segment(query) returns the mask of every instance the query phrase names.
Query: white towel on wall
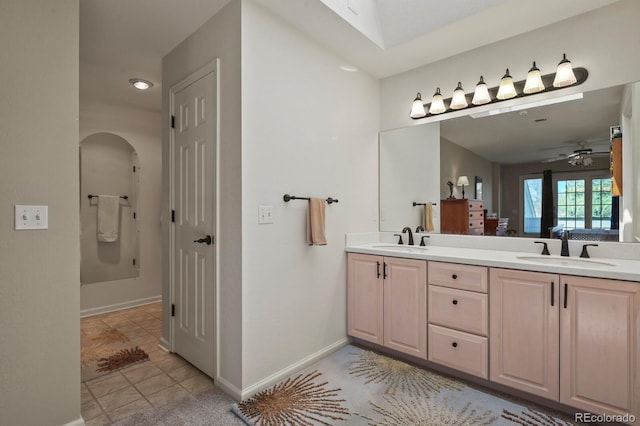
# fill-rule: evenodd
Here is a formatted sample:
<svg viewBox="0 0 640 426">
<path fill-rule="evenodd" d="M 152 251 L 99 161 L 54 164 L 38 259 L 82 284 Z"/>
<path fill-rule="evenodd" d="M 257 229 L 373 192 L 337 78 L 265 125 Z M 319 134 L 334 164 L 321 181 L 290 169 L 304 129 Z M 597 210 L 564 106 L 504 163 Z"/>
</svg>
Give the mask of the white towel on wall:
<svg viewBox="0 0 640 426">
<path fill-rule="evenodd" d="M 118 240 L 119 220 L 120 197 L 111 195 L 98 195 L 97 222 L 97 238 L 99 242 L 115 242 Z"/>
</svg>

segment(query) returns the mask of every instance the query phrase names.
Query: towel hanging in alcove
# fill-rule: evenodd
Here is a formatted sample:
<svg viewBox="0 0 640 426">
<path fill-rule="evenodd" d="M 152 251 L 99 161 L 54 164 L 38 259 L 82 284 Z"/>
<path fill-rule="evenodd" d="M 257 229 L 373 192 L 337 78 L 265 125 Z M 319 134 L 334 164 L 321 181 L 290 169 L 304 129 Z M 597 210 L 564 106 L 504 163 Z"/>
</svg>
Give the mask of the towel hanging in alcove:
<svg viewBox="0 0 640 426">
<path fill-rule="evenodd" d="M 106 195 L 98 195 L 97 222 L 97 238 L 99 242 L 115 242 L 118 240 L 119 220 L 120 196 Z"/>
</svg>

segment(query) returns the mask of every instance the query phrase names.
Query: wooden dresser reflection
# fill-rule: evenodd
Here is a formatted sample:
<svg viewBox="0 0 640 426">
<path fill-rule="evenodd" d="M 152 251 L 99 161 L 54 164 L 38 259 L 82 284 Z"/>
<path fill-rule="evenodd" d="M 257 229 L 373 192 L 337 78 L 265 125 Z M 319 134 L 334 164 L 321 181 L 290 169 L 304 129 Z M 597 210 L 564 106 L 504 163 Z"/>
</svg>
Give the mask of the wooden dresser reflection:
<svg viewBox="0 0 640 426">
<path fill-rule="evenodd" d="M 484 235 L 484 206 L 482 200 L 464 199 L 446 199 L 441 201 L 441 233 L 446 234 Z"/>
</svg>

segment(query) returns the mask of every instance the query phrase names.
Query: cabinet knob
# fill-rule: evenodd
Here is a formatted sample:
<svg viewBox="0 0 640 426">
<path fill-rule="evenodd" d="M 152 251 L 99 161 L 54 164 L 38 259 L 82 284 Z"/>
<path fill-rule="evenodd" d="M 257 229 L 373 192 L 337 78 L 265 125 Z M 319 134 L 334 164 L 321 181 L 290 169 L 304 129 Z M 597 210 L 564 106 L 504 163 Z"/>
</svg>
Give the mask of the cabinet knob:
<svg viewBox="0 0 640 426">
<path fill-rule="evenodd" d="M 452 280 L 453 278 L 454 280 L 458 278 L 457 274 L 453 274 L 452 276 Z"/>
<path fill-rule="evenodd" d="M 458 302 L 455 298 L 452 302 L 453 305 L 457 305 L 458 303 Z"/>
<path fill-rule="evenodd" d="M 458 345 L 458 343 L 457 342 L 453 342 L 452 345 L 452 347 L 456 348 Z"/>
</svg>

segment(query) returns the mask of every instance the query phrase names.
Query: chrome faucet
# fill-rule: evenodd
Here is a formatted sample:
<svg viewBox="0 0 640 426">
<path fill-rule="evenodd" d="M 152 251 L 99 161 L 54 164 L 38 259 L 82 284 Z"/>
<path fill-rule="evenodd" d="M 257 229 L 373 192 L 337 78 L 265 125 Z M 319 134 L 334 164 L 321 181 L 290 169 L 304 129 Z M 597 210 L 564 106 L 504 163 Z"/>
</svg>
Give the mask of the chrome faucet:
<svg viewBox="0 0 640 426">
<path fill-rule="evenodd" d="M 411 228 L 407 226 L 403 228 L 402 233 L 408 232 L 408 245 L 414 245 L 413 234 Z"/>
<path fill-rule="evenodd" d="M 564 230 L 561 235 L 561 240 L 562 244 L 561 249 L 561 256 L 565 256 L 566 257 L 570 256 L 569 251 L 568 242 L 568 238 L 569 234 L 568 230 Z"/>
</svg>

